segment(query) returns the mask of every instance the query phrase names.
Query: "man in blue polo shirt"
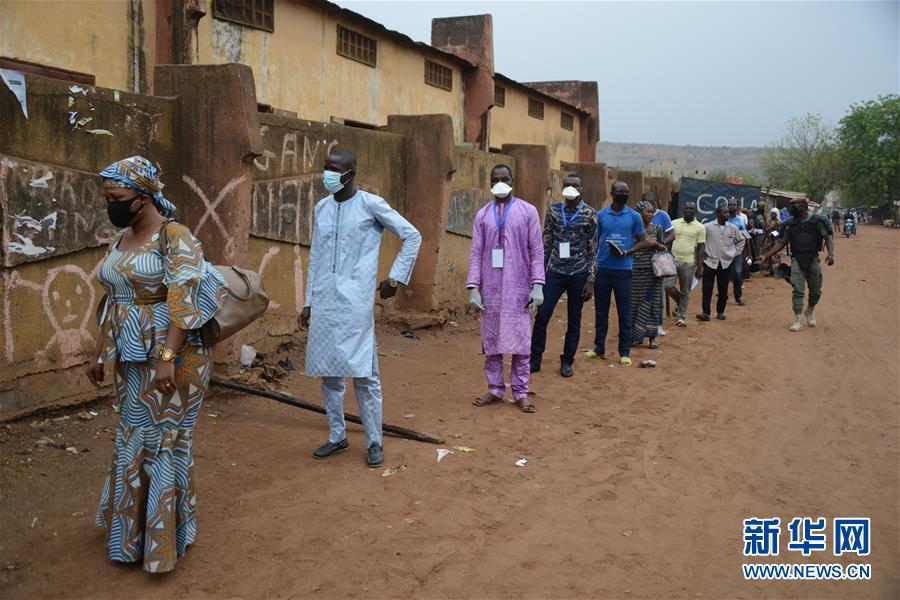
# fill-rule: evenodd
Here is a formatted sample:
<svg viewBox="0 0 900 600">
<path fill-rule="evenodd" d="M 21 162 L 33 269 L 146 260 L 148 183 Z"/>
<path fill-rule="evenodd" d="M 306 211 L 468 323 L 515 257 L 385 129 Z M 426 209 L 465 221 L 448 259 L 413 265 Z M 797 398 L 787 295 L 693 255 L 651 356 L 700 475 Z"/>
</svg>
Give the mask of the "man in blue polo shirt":
<svg viewBox="0 0 900 600">
<path fill-rule="evenodd" d="M 594 292 L 596 331 L 593 351 L 586 352 L 584 357 L 606 359 L 605 350 L 611 295 L 615 295 L 619 324 L 618 348 L 622 365 L 630 365 L 631 329 L 631 314 L 632 254 L 649 246 L 645 236 L 642 219 L 637 212 L 627 206 L 630 190 L 624 181 L 616 181 L 612 187 L 612 204 L 598 212 L 598 225 L 599 247 Z"/>
</svg>

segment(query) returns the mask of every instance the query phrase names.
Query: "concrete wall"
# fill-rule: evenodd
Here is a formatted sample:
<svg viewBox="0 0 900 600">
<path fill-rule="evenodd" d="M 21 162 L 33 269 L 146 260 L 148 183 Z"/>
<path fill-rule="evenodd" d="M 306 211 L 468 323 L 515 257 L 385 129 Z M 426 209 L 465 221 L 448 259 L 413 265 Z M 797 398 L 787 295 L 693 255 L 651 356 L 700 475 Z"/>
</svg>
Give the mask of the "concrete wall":
<svg viewBox="0 0 900 600">
<path fill-rule="evenodd" d="M 106 250 L 105 245 L 113 229 L 107 221 L 97 173 L 113 160 L 140 152 L 159 162 L 168 179 L 174 173 L 172 164 L 176 108 L 174 100 L 143 96 L 101 88 L 78 86 L 34 76 L 26 76 L 29 118 L 25 119 L 15 98 L 4 88 L 0 89 L 0 213 L 2 223 L 0 309 L 0 413 L 8 413 L 67 394 L 72 396 L 91 388 L 77 366 L 83 364 L 95 344 L 94 310 L 102 292 L 95 277 Z M 113 135 L 89 133 L 90 129 L 105 129 Z M 91 119 L 80 126 L 79 119 Z"/>
<path fill-rule="evenodd" d="M 463 140 L 464 88 L 459 64 L 423 47 L 413 47 L 383 33 L 321 8 L 298 2 L 278 1 L 276 5 L 275 31 L 271 33 L 212 18 L 212 12 L 201 20 L 198 29 L 199 63 L 218 63 L 240 62 L 251 66 L 255 77 L 258 102 L 293 112 L 306 119 L 328 122 L 335 117 L 383 126 L 390 114 L 444 113 L 452 116 L 455 139 Z M 372 67 L 337 54 L 337 28 L 339 24 L 377 40 L 377 67 Z M 453 75 L 452 92 L 424 83 L 425 57 L 452 69 Z"/>
<path fill-rule="evenodd" d="M 670 205 L 671 197 L 673 190 L 673 181 L 668 177 L 650 177 L 644 176 L 644 192 L 653 192 L 657 195 L 658 201 L 658 208 L 668 212 Z"/>
<path fill-rule="evenodd" d="M 352 149 L 359 156 L 359 186 L 384 197 L 423 233 L 423 242 L 411 284 L 400 291 L 396 305 L 431 312 L 465 307 L 465 280 L 473 215 L 489 200 L 489 169 L 500 161 L 513 167 L 516 195 L 535 205 L 542 217 L 549 200 L 559 197 L 564 172 L 551 168 L 548 145 L 504 145 L 504 155 L 455 147 L 450 115 L 389 116 L 388 131 L 376 131 L 257 112 L 252 71 L 244 65 L 218 65 L 158 66 L 154 73 L 154 87 L 166 97 L 137 95 L 99 87 L 78 86 L 37 76 L 26 75 L 29 118 L 25 118 L 12 93 L 0 88 L 0 189 L 2 287 L 0 291 L 0 364 L 0 417 L 93 391 L 80 370 L 97 339 L 93 313 L 102 292 L 95 280 L 113 230 L 107 221 L 97 172 L 113 161 L 139 152 L 160 165 L 166 196 L 178 206 L 176 216 L 203 242 L 206 258 L 217 264 L 238 264 L 260 272 L 272 298 L 268 314 L 244 331 L 217 346 L 217 362 L 233 360 L 238 344 L 295 332 L 297 311 L 302 308 L 314 203 L 326 195 L 320 178 L 328 149 L 338 145 Z M 386 276 L 400 241 L 388 233 L 382 243 L 379 277 Z"/>
<path fill-rule="evenodd" d="M 328 195 L 322 184 L 323 166 L 329 149 L 339 146 L 351 149 L 359 158 L 357 183 L 361 188 L 384 197 L 393 208 L 405 213 L 405 174 L 403 138 L 394 134 L 260 113 L 260 133 L 263 145 L 262 155 L 253 159 L 253 179 L 248 266 L 260 272 L 272 302 L 265 319 L 248 332 L 249 339 L 256 339 L 264 334 L 277 335 L 295 332 L 296 316 L 303 306 L 315 203 Z M 386 232 L 382 244 L 379 277 L 386 277 L 400 244 L 396 236 Z"/>
<path fill-rule="evenodd" d="M 490 139 L 490 147 L 500 149 L 505 144 L 544 144 L 550 147 L 550 167 L 559 169 L 561 162 L 574 162 L 579 160 L 579 138 L 580 118 L 578 113 L 543 96 L 529 93 L 527 87 L 498 80 L 496 85 L 501 85 L 506 89 L 504 107 L 496 106 L 491 108 Z M 528 101 L 530 96 L 544 103 L 544 119 L 538 119 L 528 115 Z M 568 112 L 574 116 L 574 129 L 570 131 L 561 127 L 560 120 L 562 111 Z"/>
<path fill-rule="evenodd" d="M 517 167 L 516 161 L 512 156 L 458 148 L 454 149 L 457 167 L 451 178 L 451 189 L 447 223 L 439 259 L 440 272 L 438 294 L 440 303 L 451 308 L 458 308 L 464 306 L 468 299 L 465 286 L 471 247 L 471 237 L 474 218 L 478 211 L 493 198 L 489 191 L 491 169 L 497 164 L 508 164 L 516 173 Z"/>
<path fill-rule="evenodd" d="M 96 75 L 96 85 L 146 93 L 148 77 L 156 51 L 156 40 L 154 34 L 157 10 L 157 0 L 82 0 L 69 2 L 54 0 L 1 0 L 0 5 L 0 56 Z"/>
</svg>

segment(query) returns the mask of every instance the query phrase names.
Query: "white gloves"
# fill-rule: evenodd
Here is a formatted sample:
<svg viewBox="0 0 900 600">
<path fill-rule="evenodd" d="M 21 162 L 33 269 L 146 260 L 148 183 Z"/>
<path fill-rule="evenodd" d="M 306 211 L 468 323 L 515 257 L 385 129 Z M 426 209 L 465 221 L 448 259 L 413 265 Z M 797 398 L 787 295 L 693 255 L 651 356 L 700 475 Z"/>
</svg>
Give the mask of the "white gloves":
<svg viewBox="0 0 900 600">
<path fill-rule="evenodd" d="M 533 314 L 537 312 L 538 307 L 542 304 L 544 300 L 543 293 L 543 285 L 535 283 L 529 296 L 529 301 L 528 305 L 530 309 Z"/>
<path fill-rule="evenodd" d="M 538 308 L 544 301 L 542 284 L 534 284 L 531 292 L 529 295 L 528 307 L 534 314 Z M 485 310 L 480 292 L 478 288 L 472 288 L 470 291 L 469 304 L 477 310 L 482 312 Z"/>
<path fill-rule="evenodd" d="M 470 292 L 469 302 L 471 306 L 477 310 L 482 312 L 485 310 L 480 293 L 479 289 L 477 287 L 471 289 Z"/>
</svg>

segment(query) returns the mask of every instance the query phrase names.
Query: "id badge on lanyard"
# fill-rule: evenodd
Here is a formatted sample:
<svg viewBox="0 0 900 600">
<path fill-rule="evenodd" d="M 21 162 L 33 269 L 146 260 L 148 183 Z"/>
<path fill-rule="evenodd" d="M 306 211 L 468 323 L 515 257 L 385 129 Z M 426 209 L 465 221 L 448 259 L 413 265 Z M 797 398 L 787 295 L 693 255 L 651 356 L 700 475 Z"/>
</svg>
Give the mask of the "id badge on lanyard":
<svg viewBox="0 0 900 600">
<path fill-rule="evenodd" d="M 495 200 L 492 211 L 497 229 L 497 247 L 492 249 L 492 268 L 504 268 L 504 251 L 501 245 L 503 237 L 503 227 L 508 216 L 509 211 L 514 199 L 510 199 L 503 211 L 502 217 L 498 218 L 498 207 Z"/>
<path fill-rule="evenodd" d="M 567 219 L 564 202 L 561 207 L 564 231 L 567 230 L 572 220 L 574 220 L 584 202 L 581 202 L 575 212 L 570 219 Z M 570 250 L 570 242 L 559 242 L 559 250 L 558 254 L 560 259 L 567 259 L 571 257 Z"/>
</svg>

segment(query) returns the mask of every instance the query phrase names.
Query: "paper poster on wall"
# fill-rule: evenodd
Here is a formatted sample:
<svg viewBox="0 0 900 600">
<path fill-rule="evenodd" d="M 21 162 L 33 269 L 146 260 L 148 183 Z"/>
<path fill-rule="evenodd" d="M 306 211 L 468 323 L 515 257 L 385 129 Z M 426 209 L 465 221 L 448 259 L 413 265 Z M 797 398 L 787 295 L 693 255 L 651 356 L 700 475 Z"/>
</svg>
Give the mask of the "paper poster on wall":
<svg viewBox="0 0 900 600">
<path fill-rule="evenodd" d="M 26 118 L 28 118 L 26 94 L 26 87 L 25 76 L 22 72 L 6 69 L 0 69 L 0 76 L 6 86 L 16 97 Z"/>
</svg>

